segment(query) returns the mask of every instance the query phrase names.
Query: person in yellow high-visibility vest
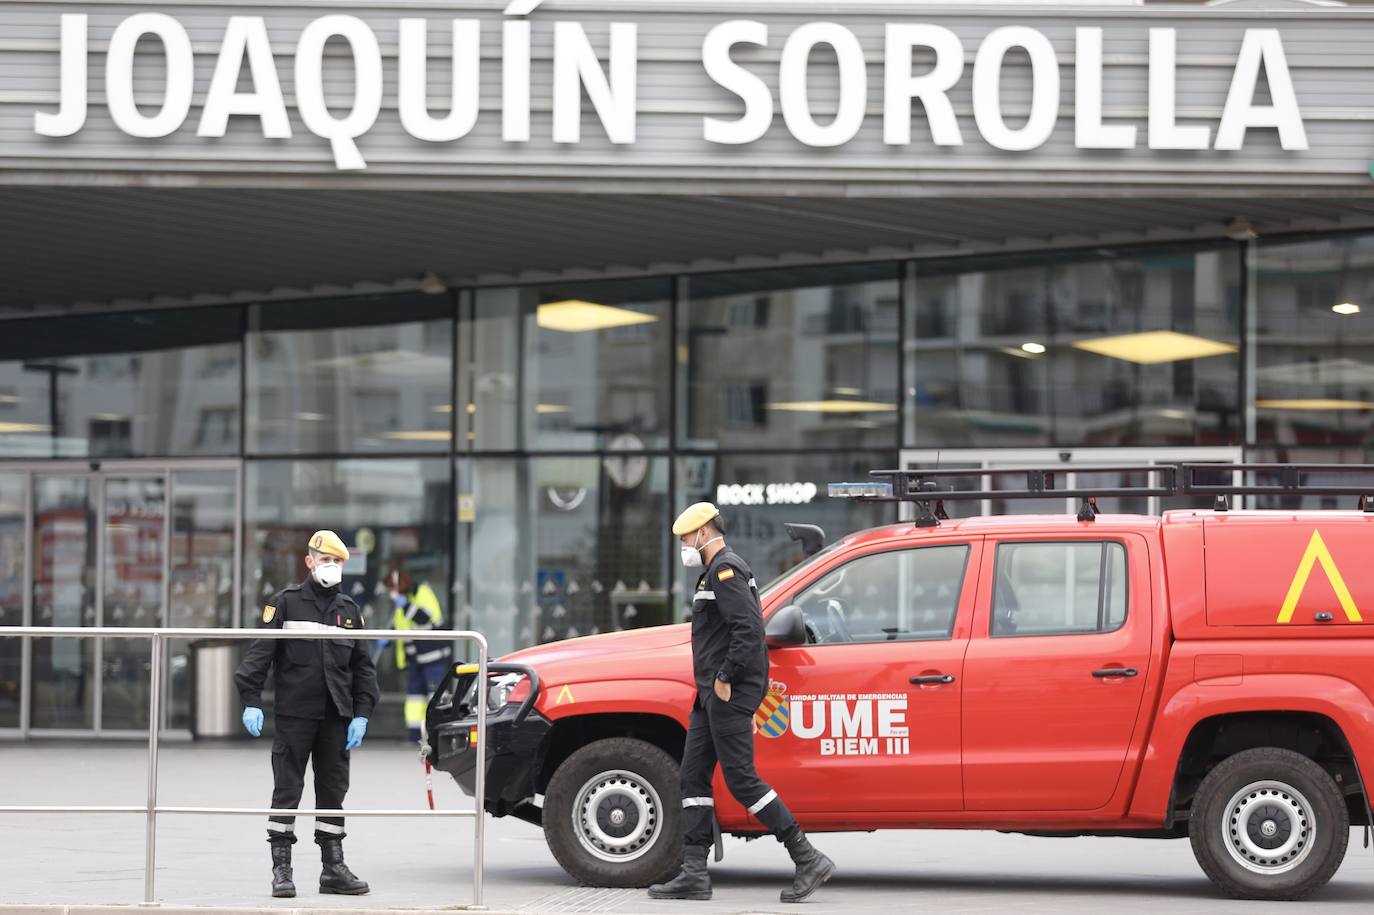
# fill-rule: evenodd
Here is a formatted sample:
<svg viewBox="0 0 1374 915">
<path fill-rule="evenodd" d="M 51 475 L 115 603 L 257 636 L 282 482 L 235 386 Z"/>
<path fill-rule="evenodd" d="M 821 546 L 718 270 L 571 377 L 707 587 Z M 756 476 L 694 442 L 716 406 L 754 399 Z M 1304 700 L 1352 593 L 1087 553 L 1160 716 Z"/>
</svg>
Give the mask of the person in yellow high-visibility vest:
<svg viewBox="0 0 1374 915">
<path fill-rule="evenodd" d="M 421 728 L 429 700 L 440 684 L 451 656 L 450 642 L 444 640 L 400 638 L 396 640 L 396 668 L 406 671 L 406 691 L 404 715 L 410 739 L 418 742 L 421 738 Z M 443 626 L 442 609 L 437 595 L 427 583 L 422 582 L 417 585 L 404 570 L 394 570 L 386 579 L 389 592 L 395 606 L 392 628 L 402 632 L 429 631 Z"/>
</svg>

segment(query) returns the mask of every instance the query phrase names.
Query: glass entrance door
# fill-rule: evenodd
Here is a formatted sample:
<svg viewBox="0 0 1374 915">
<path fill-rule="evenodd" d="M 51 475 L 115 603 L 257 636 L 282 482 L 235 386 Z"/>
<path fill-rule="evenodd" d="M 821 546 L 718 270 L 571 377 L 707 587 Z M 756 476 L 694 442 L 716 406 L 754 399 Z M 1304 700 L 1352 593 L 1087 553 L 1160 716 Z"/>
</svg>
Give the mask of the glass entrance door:
<svg viewBox="0 0 1374 915">
<path fill-rule="evenodd" d="M 31 530 L 33 564 L 31 578 L 33 625 L 63 627 L 96 625 L 97 619 L 97 546 L 98 542 L 96 481 L 91 475 L 35 475 L 32 481 L 33 519 Z M 88 639 L 36 639 L 32 644 L 30 700 L 32 728 L 58 731 L 92 729 L 96 721 L 96 642 Z"/>
<path fill-rule="evenodd" d="M 165 625 L 164 604 L 167 550 L 167 482 L 164 474 L 152 476 L 110 476 L 99 480 L 103 491 L 101 585 L 98 625 L 123 628 L 145 628 Z M 150 645 L 146 640 L 100 639 L 100 669 L 101 695 L 99 729 L 109 731 L 146 729 L 150 679 Z"/>
<path fill-rule="evenodd" d="M 969 477 L 957 479 L 958 488 L 1025 488 L 1024 475 L 1005 476 L 1007 469 L 1074 466 L 1103 467 L 1187 463 L 1241 463 L 1244 451 L 1239 447 L 1207 447 L 1203 448 L 1116 448 L 957 450 L 907 450 L 902 453 L 902 467 L 914 469 L 969 469 Z M 952 517 L 1001 514 L 1041 514 L 1054 512 L 1059 505 L 1052 500 L 987 500 L 946 504 L 946 510 Z M 1184 498 L 1128 497 L 1098 500 L 1102 512 L 1157 514 L 1167 509 L 1188 507 L 1211 508 L 1211 501 Z M 1069 475 L 1062 485 L 1066 488 L 1088 488 L 1100 484 L 1104 489 L 1146 485 L 1147 473 L 1109 472 L 1103 473 L 1077 473 Z M 1064 499 L 1062 510 L 1073 513 L 1079 508 L 1074 500 Z M 902 505 L 903 512 L 911 513 L 912 506 Z"/>
<path fill-rule="evenodd" d="M 181 627 L 234 626 L 232 604 L 239 564 L 240 470 L 237 464 L 193 462 L 170 465 L 135 463 L 106 465 L 101 471 L 56 462 L 39 468 L 0 469 L 0 625 L 17 625 L 25 615 L 36 626 Z M 0 729 L 17 727 L 33 735 L 136 734 L 147 731 L 150 648 L 146 640 L 34 639 L 26 648 L 0 639 Z M 163 727 L 186 733 L 194 727 L 195 660 L 189 640 L 174 640 L 168 645 Z M 12 673 L 17 713 L 8 712 L 6 683 Z M 28 585 L 10 595 L 6 583 L 17 580 Z M 8 544 L 7 533 L 16 535 L 17 544 Z"/>
</svg>

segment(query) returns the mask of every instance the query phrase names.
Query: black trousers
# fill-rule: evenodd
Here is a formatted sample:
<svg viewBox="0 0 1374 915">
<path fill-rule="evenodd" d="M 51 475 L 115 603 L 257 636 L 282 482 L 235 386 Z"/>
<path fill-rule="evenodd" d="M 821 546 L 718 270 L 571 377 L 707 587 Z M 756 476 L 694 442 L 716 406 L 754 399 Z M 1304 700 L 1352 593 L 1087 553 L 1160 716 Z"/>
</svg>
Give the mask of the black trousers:
<svg viewBox="0 0 1374 915">
<path fill-rule="evenodd" d="M 711 693 L 699 692 L 690 717 L 680 774 L 681 793 L 683 798 L 684 841 L 687 846 L 709 847 L 713 841 L 714 799 L 712 795 L 712 777 L 718 761 L 728 789 L 737 800 L 782 842 L 798 827 L 792 814 L 773 789 L 760 778 L 755 768 L 752 719 L 759 700 L 750 703 L 737 696 L 728 704 Z"/>
<path fill-rule="evenodd" d="M 332 709 L 325 719 L 311 719 L 278 714 L 275 719 L 276 729 L 271 758 L 274 780 L 272 808 L 298 808 L 302 796 L 307 762 L 313 764 L 315 791 L 315 806 L 320 809 L 341 808 L 349 787 L 351 758 L 345 748 L 349 719 L 340 716 Z M 295 816 L 274 816 L 269 818 L 268 841 L 273 844 L 295 844 Z M 314 836 L 344 838 L 344 817 L 316 817 Z"/>
</svg>

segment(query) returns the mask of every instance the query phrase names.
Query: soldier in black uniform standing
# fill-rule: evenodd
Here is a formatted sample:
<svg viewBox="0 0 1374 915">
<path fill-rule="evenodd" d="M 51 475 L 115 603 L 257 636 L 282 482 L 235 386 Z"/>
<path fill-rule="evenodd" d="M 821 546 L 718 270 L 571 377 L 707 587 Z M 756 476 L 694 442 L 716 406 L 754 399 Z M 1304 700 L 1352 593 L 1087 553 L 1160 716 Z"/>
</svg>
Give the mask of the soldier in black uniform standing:
<svg viewBox="0 0 1374 915">
<path fill-rule="evenodd" d="M 792 886 L 781 893 L 782 902 L 802 902 L 833 874 L 834 863 L 811 845 L 779 795 L 760 779 L 754 765 L 753 716 L 765 695 L 768 679 L 768 661 L 761 607 L 750 567 L 724 543 L 724 526 L 714 505 L 706 501 L 689 506 L 676 520 L 671 531 L 681 539 L 682 562 L 689 568 L 706 568 L 698 583 L 692 613 L 692 647 L 696 691 L 680 772 L 684 827 L 683 870 L 670 882 L 650 887 L 650 898 L 708 900 L 712 893 L 706 861 L 714 830 L 713 772 L 718 761 L 727 786 L 733 796 L 786 847 L 796 867 Z"/>
<path fill-rule="evenodd" d="M 276 735 L 271 752 L 274 786 L 271 806 L 275 809 L 297 808 L 301 798 L 307 761 L 313 762 L 316 806 L 321 809 L 341 809 L 349 784 L 349 752 L 362 744 L 368 721 L 379 698 L 375 667 L 362 640 L 348 638 L 348 632 L 365 628 L 359 607 L 338 588 L 349 550 L 333 531 L 319 531 L 309 539 L 306 565 L 311 574 L 302 583 L 279 591 L 263 609 L 262 627 L 338 632 L 338 637 L 326 639 L 268 639 L 253 641 L 234 678 L 245 708 L 242 722 L 252 737 L 260 736 L 263 722 L 261 696 L 269 671 L 274 671 Z M 319 886 L 321 893 L 360 895 L 369 892 L 369 885 L 354 875 L 343 860 L 344 817 L 317 817 L 314 840 L 320 845 L 323 865 Z M 295 841 L 295 816 L 272 816 L 267 825 L 273 865 L 272 896 L 295 897 L 290 850 Z"/>
</svg>

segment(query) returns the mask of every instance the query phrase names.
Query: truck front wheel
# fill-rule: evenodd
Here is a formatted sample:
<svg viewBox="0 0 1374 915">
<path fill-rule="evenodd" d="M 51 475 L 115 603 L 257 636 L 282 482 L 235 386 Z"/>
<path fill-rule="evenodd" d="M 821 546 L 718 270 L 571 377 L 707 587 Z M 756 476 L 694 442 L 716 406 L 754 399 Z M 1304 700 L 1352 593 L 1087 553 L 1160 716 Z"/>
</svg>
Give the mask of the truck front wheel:
<svg viewBox="0 0 1374 915">
<path fill-rule="evenodd" d="M 1227 894 L 1241 899 L 1290 900 L 1306 897 L 1327 883 L 1342 863 L 1349 837 L 1349 814 L 1342 794 L 1332 777 L 1311 759 L 1284 748 L 1262 747 L 1243 751 L 1225 759 L 1204 778 L 1194 800 L 1189 826 L 1191 843 L 1197 860 L 1208 877 Z"/>
<path fill-rule="evenodd" d="M 595 741 L 576 751 L 556 769 L 546 790 L 543 817 L 547 844 L 561 867 L 582 884 L 601 887 L 643 887 L 677 874 L 682 848 L 680 791 L 677 761 L 655 745 L 633 738 L 613 738 Z"/>
</svg>

